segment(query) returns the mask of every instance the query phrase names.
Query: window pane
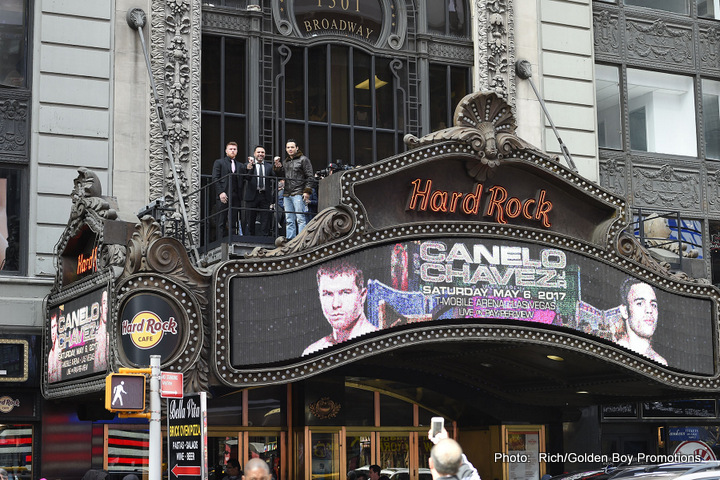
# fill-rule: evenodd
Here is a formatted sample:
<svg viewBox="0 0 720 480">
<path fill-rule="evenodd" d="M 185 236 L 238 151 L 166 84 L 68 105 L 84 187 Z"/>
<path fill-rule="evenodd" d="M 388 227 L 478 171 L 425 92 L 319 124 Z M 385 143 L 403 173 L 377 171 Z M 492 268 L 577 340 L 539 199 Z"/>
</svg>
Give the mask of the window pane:
<svg viewBox="0 0 720 480">
<path fill-rule="evenodd" d="M 410 403 L 400 399 L 382 394 L 380 396 L 380 405 L 381 425 L 386 426 L 405 426 L 413 424 L 413 405 Z M 400 466 L 404 465 L 396 465 Z"/>
<path fill-rule="evenodd" d="M 232 117 L 225 117 L 225 140 L 222 146 L 222 153 L 220 157 L 224 156 L 225 146 L 227 142 L 234 141 L 238 144 L 238 157 L 241 159 L 248 155 L 242 153 L 248 151 L 247 141 L 246 122 L 244 118 Z"/>
<path fill-rule="evenodd" d="M 221 37 L 203 36 L 202 65 L 202 108 L 205 110 L 220 111 L 220 106 L 221 82 L 220 83 L 221 61 Z"/>
<path fill-rule="evenodd" d="M 598 140 L 600 148 L 622 149 L 622 133 L 619 72 L 617 67 L 606 66 L 602 65 L 595 65 L 596 87 L 596 96 L 598 131 Z"/>
<path fill-rule="evenodd" d="M 706 152 L 706 158 L 720 159 L 720 81 L 702 80 L 702 85 L 703 97 L 702 95 L 704 135 Z"/>
<path fill-rule="evenodd" d="M 446 28 L 447 0 L 436 0 L 432 1 L 426 2 L 427 14 L 427 27 L 430 32 L 442 34 L 446 34 Z"/>
<path fill-rule="evenodd" d="M 327 122 L 327 87 L 326 83 L 327 67 L 326 47 L 310 49 L 308 60 L 308 91 L 309 121 Z"/>
<path fill-rule="evenodd" d="M 697 0 L 698 16 L 702 17 L 719 19 L 718 18 L 720 11 L 720 0 Z"/>
<path fill-rule="evenodd" d="M 371 91 L 380 85 L 380 78 L 371 79 L 371 56 L 354 49 L 353 66 L 354 103 L 355 125 L 364 126 L 372 126 L 372 116 Z"/>
<path fill-rule="evenodd" d="M 258 436 L 249 436 L 249 458 L 260 458 L 266 462 L 271 472 L 271 479 L 276 480 L 285 480 L 280 476 L 281 469 L 280 460 L 281 456 L 280 445 L 280 436 L 274 435 Z"/>
<path fill-rule="evenodd" d="M 336 123 L 349 124 L 349 107 L 350 105 L 348 84 L 349 76 L 349 72 L 348 49 L 338 46 L 333 46 L 331 49 L 331 77 L 332 81 L 331 88 L 332 115 L 331 122 Z"/>
<path fill-rule="evenodd" d="M 430 76 L 429 87 L 430 93 L 429 97 L 432 99 L 430 107 L 430 116 L 431 130 L 434 131 L 446 128 L 450 125 L 449 120 L 448 97 L 447 72 L 447 67 L 440 65 L 430 65 Z"/>
<path fill-rule="evenodd" d="M 285 417 L 284 413 L 286 402 L 286 388 L 283 384 L 279 386 L 273 386 L 256 389 L 250 389 L 248 392 L 248 418 L 249 426 L 253 426 L 257 427 L 284 426 L 285 422 Z"/>
<path fill-rule="evenodd" d="M 238 449 L 238 436 L 212 436 L 208 435 L 207 441 L 208 449 L 209 478 L 215 480 L 220 480 L 224 478 L 226 469 L 227 461 L 231 459 L 239 460 Z M 210 419 L 210 414 L 207 418 Z"/>
<path fill-rule="evenodd" d="M 448 15 L 449 29 L 448 33 L 451 35 L 466 37 L 467 36 L 468 14 L 467 6 L 464 0 L 450 0 L 448 7 Z"/>
<path fill-rule="evenodd" d="M 16 169 L 0 168 L 0 270 L 4 273 L 19 272 L 20 261 L 21 223 L 22 213 L 21 208 L 23 204 L 22 199 L 22 172 Z"/>
<path fill-rule="evenodd" d="M 374 392 L 361 389 L 345 386 L 345 397 L 347 400 L 345 406 L 345 421 L 348 426 L 372 426 L 374 423 Z M 358 466 L 366 465 L 368 463 L 360 463 Z M 359 445 L 355 445 L 359 454 Z M 367 446 L 368 448 L 367 453 L 369 456 L 369 442 Z M 350 457 L 350 449 L 348 449 L 348 457 Z"/>
<path fill-rule="evenodd" d="M 394 109 L 394 78 L 389 66 L 391 59 L 380 58 L 376 58 L 376 75 L 379 81 L 376 87 L 376 124 L 378 128 L 394 129 L 394 120 L 396 116 Z"/>
<path fill-rule="evenodd" d="M 696 128 L 693 81 L 690 77 L 632 69 L 628 69 L 628 101 L 630 112 L 630 126 L 631 148 L 652 152 L 692 156 L 697 156 Z M 632 141 L 636 140 L 637 145 Z"/>
<path fill-rule="evenodd" d="M 365 165 L 373 162 L 375 159 L 373 152 L 373 146 L 372 142 L 373 136 L 371 131 L 367 130 L 355 130 L 355 152 L 354 165 Z"/>
<path fill-rule="evenodd" d="M 651 8 L 677 13 L 688 14 L 687 4 L 687 0 L 625 0 L 625 5 L 630 5 Z"/>
<path fill-rule="evenodd" d="M 377 138 L 377 147 L 378 151 L 377 156 L 378 159 L 386 158 L 396 154 L 394 147 L 395 141 L 395 135 L 391 133 L 386 133 L 378 132 L 376 136 Z"/>
<path fill-rule="evenodd" d="M 343 127 L 335 127 L 332 131 L 332 157 L 334 162 L 340 164 L 350 164 L 351 157 L 351 153 L 350 149 L 351 145 L 350 138 L 350 132 L 349 128 Z"/>
<path fill-rule="evenodd" d="M 245 94 L 246 90 L 245 85 L 245 45 L 243 40 L 230 38 L 225 38 L 225 111 L 235 113 L 245 113 L 246 109 L 245 102 Z"/>
<path fill-rule="evenodd" d="M 0 40 L 0 85 L 19 87 L 26 87 L 26 62 L 25 39 L 26 7 L 25 0 L 6 0 L 0 3 Z"/>
<path fill-rule="evenodd" d="M 467 94 L 469 89 L 468 82 L 468 69 L 457 67 L 451 67 L 450 70 L 451 77 L 450 94 L 451 103 L 450 116 L 448 125 L 452 125 L 452 118 L 454 115 L 455 109 L 457 105 Z"/>
<path fill-rule="evenodd" d="M 310 131 L 310 143 L 308 147 L 304 152 L 310 159 L 314 171 L 322 169 L 326 167 L 330 161 L 328 158 L 327 125 L 317 126 L 311 125 L 309 129 Z"/>
<path fill-rule="evenodd" d="M 202 114 L 202 165 L 201 169 L 203 175 L 211 175 L 214 161 L 215 159 L 220 158 L 224 155 L 224 145 L 222 145 L 220 122 L 220 116 L 211 114 Z"/>
<path fill-rule="evenodd" d="M 285 66 L 285 118 L 304 119 L 304 97 L 305 93 L 304 82 L 304 50 L 296 47 L 291 50 L 291 58 Z"/>
</svg>

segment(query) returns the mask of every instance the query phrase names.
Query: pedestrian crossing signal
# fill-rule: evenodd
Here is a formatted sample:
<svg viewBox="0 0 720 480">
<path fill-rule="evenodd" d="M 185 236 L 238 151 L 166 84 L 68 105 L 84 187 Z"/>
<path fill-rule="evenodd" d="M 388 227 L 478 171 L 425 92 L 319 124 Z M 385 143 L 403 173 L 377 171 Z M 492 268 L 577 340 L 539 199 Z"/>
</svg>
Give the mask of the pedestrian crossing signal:
<svg viewBox="0 0 720 480">
<path fill-rule="evenodd" d="M 118 374 L 114 373 L 106 376 L 105 408 L 112 412 L 141 412 L 145 410 L 145 396 L 146 376 L 143 374 Z"/>
</svg>

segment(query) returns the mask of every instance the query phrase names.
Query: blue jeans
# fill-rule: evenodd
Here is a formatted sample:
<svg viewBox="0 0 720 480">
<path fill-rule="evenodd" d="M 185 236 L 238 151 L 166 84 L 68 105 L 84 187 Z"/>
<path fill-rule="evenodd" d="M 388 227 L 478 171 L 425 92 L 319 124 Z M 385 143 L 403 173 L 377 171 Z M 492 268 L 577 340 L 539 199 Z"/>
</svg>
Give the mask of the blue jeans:
<svg viewBox="0 0 720 480">
<path fill-rule="evenodd" d="M 284 201 L 286 221 L 286 239 L 290 240 L 293 238 L 303 230 L 306 224 L 306 217 L 307 207 L 304 201 L 302 193 L 298 195 L 284 197 Z M 296 221 L 297 223 L 297 230 L 296 227 Z"/>
</svg>

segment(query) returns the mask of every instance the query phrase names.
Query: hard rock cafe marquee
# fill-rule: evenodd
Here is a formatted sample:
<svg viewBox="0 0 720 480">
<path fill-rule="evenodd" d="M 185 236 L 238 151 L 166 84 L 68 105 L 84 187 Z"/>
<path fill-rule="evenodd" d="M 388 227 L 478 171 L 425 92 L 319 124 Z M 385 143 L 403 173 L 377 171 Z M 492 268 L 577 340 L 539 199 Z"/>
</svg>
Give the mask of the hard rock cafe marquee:
<svg viewBox="0 0 720 480">
<path fill-rule="evenodd" d="M 321 183 L 321 211 L 300 236 L 274 250 L 258 249 L 246 257 L 203 268 L 193 266 L 181 243 L 162 235 L 151 217 L 130 223 L 119 220 L 97 188 L 97 178 L 82 170 L 73 194 L 73 217 L 58 247 L 58 276 L 55 290 L 48 299 L 44 393 L 49 399 L 101 391 L 105 374 L 122 366 L 146 366 L 150 354 L 161 354 L 163 369 L 185 373 L 185 391 L 200 391 L 216 385 L 239 388 L 293 382 L 364 358 L 413 345 L 436 342 L 541 344 L 582 353 L 690 396 L 717 390 L 717 292 L 714 287 L 673 274 L 652 259 L 627 228 L 628 212 L 624 200 L 585 180 L 516 136 L 511 108 L 492 93 L 477 93 L 464 98 L 456 109 L 454 126 L 421 138 L 407 137 L 407 153 L 328 177 Z M 367 293 L 364 310 L 376 331 L 304 356 L 306 347 L 330 332 L 318 299 L 316 274 L 319 267 L 340 260 L 362 269 Z M 645 281 L 656 294 L 660 318 L 651 344 L 668 365 L 626 347 L 618 287 L 629 276 Z"/>
</svg>

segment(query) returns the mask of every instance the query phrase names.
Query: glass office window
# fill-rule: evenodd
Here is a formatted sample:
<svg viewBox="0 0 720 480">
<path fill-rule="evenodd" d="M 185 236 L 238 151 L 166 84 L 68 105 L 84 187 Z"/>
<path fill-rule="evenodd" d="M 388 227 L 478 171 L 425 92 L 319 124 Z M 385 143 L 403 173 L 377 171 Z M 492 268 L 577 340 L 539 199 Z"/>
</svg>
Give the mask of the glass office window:
<svg viewBox="0 0 720 480">
<path fill-rule="evenodd" d="M 596 89 L 596 97 L 598 132 L 598 143 L 601 148 L 618 149 L 622 149 L 622 114 L 620 96 L 619 69 L 613 66 L 595 65 Z"/>
<path fill-rule="evenodd" d="M 27 71 L 26 60 L 28 52 L 26 47 L 27 41 L 27 0 L 4 0 L 0 5 L 0 61 L 0 86 L 21 87 L 27 87 Z"/>
<path fill-rule="evenodd" d="M 439 0 L 426 2 L 427 14 L 427 23 L 428 31 L 442 35 L 457 36 L 467 36 L 468 32 L 468 23 L 469 10 L 464 0 Z"/>
<path fill-rule="evenodd" d="M 667 11 L 675 13 L 688 14 L 688 5 L 687 0 L 624 0 L 625 5 L 644 7 Z"/>
<path fill-rule="evenodd" d="M 698 16 L 708 18 L 718 19 L 720 14 L 720 0 L 696 0 L 697 4 Z"/>
<path fill-rule="evenodd" d="M 716 159 L 720 159 L 720 82 L 711 80 L 702 79 L 702 100 L 703 116 L 704 138 L 706 153 L 706 158 Z"/>
<path fill-rule="evenodd" d="M 689 156 L 697 156 L 696 124 L 693 79 L 685 76 L 634 69 L 627 69 L 627 89 L 629 120 L 630 148 L 633 150 Z"/>
<path fill-rule="evenodd" d="M 453 125 L 453 117 L 455 109 L 460 100 L 470 91 L 469 68 L 430 64 L 429 80 L 431 105 L 430 103 L 430 123 L 432 131 L 440 130 L 449 127 Z"/>
</svg>

